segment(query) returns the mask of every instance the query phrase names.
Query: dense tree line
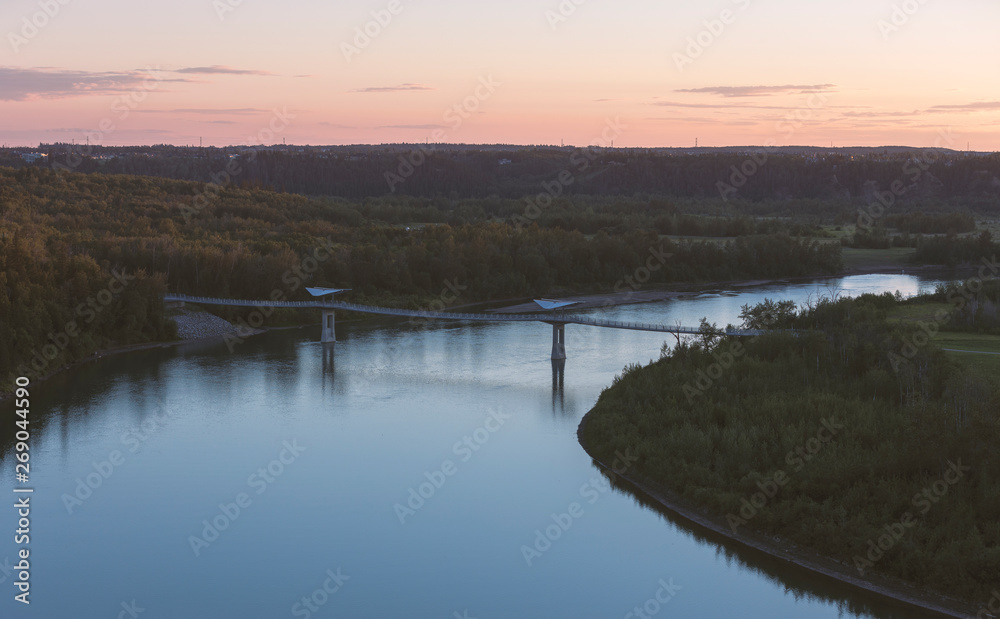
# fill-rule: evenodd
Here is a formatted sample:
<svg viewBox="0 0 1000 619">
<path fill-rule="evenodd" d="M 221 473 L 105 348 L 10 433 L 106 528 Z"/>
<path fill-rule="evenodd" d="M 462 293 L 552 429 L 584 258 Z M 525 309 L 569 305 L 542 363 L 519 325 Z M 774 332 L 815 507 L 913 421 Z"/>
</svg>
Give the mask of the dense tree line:
<svg viewBox="0 0 1000 619">
<path fill-rule="evenodd" d="M 779 307 L 743 313 L 745 318 L 771 316 L 773 325 L 810 330 L 804 333 L 777 332 L 738 342 L 705 327 L 702 339 L 665 350 L 661 360 L 645 368 L 629 367 L 604 393 L 582 427 L 582 440 L 593 455 L 609 463 L 617 451 L 639 457 L 629 474 L 710 509 L 734 533 L 751 531 L 835 558 L 856 575 L 882 574 L 906 580 L 916 586 L 979 603 L 991 597 L 1000 569 L 1000 480 L 995 431 L 1000 403 L 997 384 L 972 379 L 924 339 L 917 325 L 887 322 L 885 313 L 901 302 L 888 294 L 855 299 L 826 300 L 792 318 Z"/>
<path fill-rule="evenodd" d="M 892 214 L 885 217 L 884 226 L 911 234 L 968 233 L 976 230 L 976 219 L 969 213 L 958 212 L 943 214 L 918 212 Z"/>
<path fill-rule="evenodd" d="M 859 248 L 884 249 L 892 247 L 919 247 L 924 245 L 924 235 L 947 235 L 946 244 L 950 246 L 956 243 L 954 237 L 959 234 L 968 234 L 974 232 L 977 228 L 976 218 L 969 212 L 931 213 L 920 211 L 913 211 L 905 213 L 895 213 L 881 218 L 872 225 L 858 226 L 853 236 L 841 239 L 844 245 Z"/>
<path fill-rule="evenodd" d="M 33 168 L 0 169 L 0 377 L 7 386 L 18 369 L 38 376 L 110 345 L 170 339 L 174 335 L 159 300 L 164 291 L 223 297 L 302 300 L 306 284 L 350 287 L 354 300 L 420 306 L 432 302 L 449 283 L 462 291 L 461 302 L 586 290 L 620 291 L 667 283 L 836 273 L 841 267 L 838 245 L 779 234 L 742 236 L 728 241 L 673 241 L 643 226 L 620 225 L 588 235 L 576 230 L 538 226 L 535 221 L 471 216 L 468 223 L 404 225 L 369 218 L 396 207 L 307 197 L 230 186 L 214 192 L 203 184 L 145 177 L 68 174 Z M 241 309 L 219 309 L 228 318 L 239 317 Z M 638 201 L 633 208 L 648 208 L 647 201 Z"/>
<path fill-rule="evenodd" d="M 811 155 L 768 152 L 697 151 L 689 153 L 639 149 L 526 148 L 502 151 L 434 145 L 420 146 L 339 148 L 330 153 L 308 148 L 305 152 L 285 152 L 280 149 L 197 149 L 165 148 L 103 160 L 87 155 L 115 153 L 116 149 L 92 149 L 80 154 L 80 147 L 50 147 L 48 162 L 35 164 L 57 167 L 70 166 L 74 171 L 135 174 L 210 182 L 231 165 L 230 157 L 238 153 L 238 173 L 231 176 L 235 184 L 303 194 L 362 198 L 392 194 L 424 197 L 477 198 L 519 198 L 547 192 L 557 195 L 649 195 L 753 201 L 780 200 L 840 200 L 864 205 L 889 195 L 896 207 L 937 203 L 963 204 L 977 211 L 995 212 L 1000 206 L 1000 155 L 972 156 L 945 150 L 872 150 L 862 154 L 816 148 Z M 567 183 L 556 183 L 561 174 L 569 174 Z"/>
<path fill-rule="evenodd" d="M 977 236 L 973 237 L 958 237 L 951 235 L 921 238 L 916 244 L 916 252 L 913 259 L 921 264 L 938 264 L 952 266 L 963 264 L 979 265 L 983 259 L 997 255 L 997 244 L 992 239 L 991 232 L 984 231 Z"/>
<path fill-rule="evenodd" d="M 947 330 L 993 334 L 1000 334 L 1000 281 L 997 274 L 988 270 L 988 279 L 983 279 L 976 276 L 964 282 L 953 282 L 946 285 L 940 285 L 934 293 L 927 297 L 933 301 L 949 304 L 952 308 L 948 315 Z M 988 264 L 995 265 L 998 254 L 992 254 L 987 257 Z"/>
<path fill-rule="evenodd" d="M 27 225 L 8 237 L 0 238 L 0 368 L 4 387 L 9 386 L 15 371 L 32 377 L 43 376 L 71 362 L 117 343 L 135 343 L 170 339 L 176 333 L 173 325 L 165 320 L 162 303 L 158 299 L 166 289 L 164 278 L 120 264 L 114 265 L 76 250 L 55 238 L 40 244 L 46 232 Z"/>
</svg>

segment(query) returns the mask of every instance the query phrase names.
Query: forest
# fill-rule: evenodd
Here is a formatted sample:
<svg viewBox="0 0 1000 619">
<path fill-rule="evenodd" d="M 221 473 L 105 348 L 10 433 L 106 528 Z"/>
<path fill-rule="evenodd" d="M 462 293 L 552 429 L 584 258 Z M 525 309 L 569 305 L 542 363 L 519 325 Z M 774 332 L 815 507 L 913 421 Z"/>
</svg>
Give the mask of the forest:
<svg viewBox="0 0 1000 619">
<path fill-rule="evenodd" d="M 928 341 L 927 334 L 940 328 L 994 330 L 999 326 L 994 303 L 1000 290 L 995 279 L 976 292 L 941 289 L 932 297 L 905 301 L 890 294 L 824 299 L 798 311 L 792 304 L 770 302 L 743 308 L 743 327 L 779 329 L 769 334 L 740 340 L 721 336 L 716 326 L 703 324 L 701 338 L 664 348 L 660 360 L 645 367 L 629 366 L 604 393 L 581 427 L 581 443 L 599 460 L 628 449 L 639 458 L 631 477 L 702 507 L 735 535 L 750 531 L 784 547 L 789 543 L 836 560 L 853 575 L 879 574 L 903 580 L 919 588 L 971 601 L 989 598 L 1000 573 L 1000 479 L 995 442 L 1000 395 L 997 382 L 975 377 Z M 897 310 L 947 300 L 949 307 L 936 324 L 891 320 Z"/>
<path fill-rule="evenodd" d="M 989 191 L 979 193 L 979 211 L 954 197 L 897 204 L 871 227 L 854 229 L 859 203 L 848 199 L 796 198 L 738 202 L 668 195 L 580 193 L 584 182 L 563 194 L 530 192 L 516 198 L 389 195 L 375 197 L 309 196 L 263 188 L 274 183 L 249 182 L 253 174 L 219 184 L 146 176 L 56 171 L 47 165 L 0 169 L 0 388 L 9 387 L 16 372 L 42 375 L 112 346 L 172 340 L 176 334 L 158 299 L 165 292 L 261 299 L 301 299 L 305 283 L 351 288 L 354 301 L 413 307 L 427 306 L 448 282 L 461 287 L 460 303 L 615 290 L 653 254 L 666 257 L 640 286 L 836 274 L 842 271 L 841 247 L 913 246 L 917 263 L 956 266 L 977 260 L 992 243 L 991 233 L 978 227 L 989 215 Z M 523 164 L 542 177 L 567 153 L 526 153 Z M 288 324 L 306 317 L 282 309 L 271 320 Z M 237 308 L 211 310 L 232 321 L 243 316 Z M 695 156 L 682 176 L 696 172 L 704 161 Z M 448 158 L 486 156 L 476 151 L 459 151 Z M 260 153 L 261 163 L 282 153 Z M 940 173 L 962 167 L 961 159 Z M 454 170 L 456 186 L 466 177 Z"/>
<path fill-rule="evenodd" d="M 448 281 L 462 287 L 461 303 L 580 291 L 610 291 L 654 255 L 664 257 L 641 285 L 832 274 L 841 270 L 840 245 L 790 233 L 790 223 L 758 223 L 750 216 L 729 224 L 715 217 L 678 214 L 668 201 L 608 200 L 599 210 L 612 210 L 616 204 L 640 214 L 589 234 L 552 223 L 540 226 L 522 202 L 502 203 L 508 218 L 488 215 L 490 205 L 448 201 L 429 208 L 423 199 L 392 198 L 360 202 L 329 198 L 319 199 L 234 186 L 212 189 L 201 183 L 125 175 L 69 174 L 28 167 L 0 171 L 0 381 L 8 387 L 16 372 L 38 377 L 110 346 L 171 340 L 175 334 L 159 300 L 164 292 L 257 299 L 303 299 L 305 283 L 352 288 L 352 300 L 415 307 L 431 302 Z M 720 232 L 746 232 L 750 234 L 716 241 L 671 239 L 644 225 L 662 216 Z M 593 204 L 575 205 L 565 200 L 559 211 L 591 218 Z M 465 210 L 464 223 L 438 223 L 439 214 Z M 219 314 L 232 320 L 241 316 L 239 310 L 220 308 Z M 295 318 L 276 312 L 276 320 Z"/>
</svg>

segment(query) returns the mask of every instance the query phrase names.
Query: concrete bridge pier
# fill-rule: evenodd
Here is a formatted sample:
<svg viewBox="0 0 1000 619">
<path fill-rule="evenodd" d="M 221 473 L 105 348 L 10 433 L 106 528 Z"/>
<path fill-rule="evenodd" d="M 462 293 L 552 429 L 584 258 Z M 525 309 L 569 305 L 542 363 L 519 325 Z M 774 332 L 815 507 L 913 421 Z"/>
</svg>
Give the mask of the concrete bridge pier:
<svg viewBox="0 0 1000 619">
<path fill-rule="evenodd" d="M 325 308 L 322 312 L 321 341 L 324 344 L 336 342 L 335 323 L 335 310 L 331 309 L 327 310 Z"/>
<path fill-rule="evenodd" d="M 328 374 L 333 376 L 335 372 L 335 342 L 327 343 L 322 345 L 323 358 L 322 369 L 324 375 Z"/>
<path fill-rule="evenodd" d="M 552 377 L 553 403 L 554 411 L 557 403 L 562 407 L 564 398 L 564 384 L 566 359 L 555 360 L 554 358 L 551 362 L 552 366 Z"/>
<path fill-rule="evenodd" d="M 551 359 L 554 360 L 566 360 L 565 341 L 565 323 L 553 323 L 553 343 Z"/>
</svg>

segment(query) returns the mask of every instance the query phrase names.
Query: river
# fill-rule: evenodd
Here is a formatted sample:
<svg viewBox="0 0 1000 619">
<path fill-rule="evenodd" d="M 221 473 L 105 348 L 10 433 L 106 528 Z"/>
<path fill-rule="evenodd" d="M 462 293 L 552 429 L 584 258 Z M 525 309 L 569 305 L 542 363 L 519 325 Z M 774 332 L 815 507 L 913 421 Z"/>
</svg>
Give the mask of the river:
<svg viewBox="0 0 1000 619">
<path fill-rule="evenodd" d="M 650 617 L 747 618 L 915 617 L 910 610 L 744 550 L 669 517 L 628 491 L 611 488 L 575 439 L 578 422 L 625 364 L 654 360 L 669 335 L 571 325 L 566 328 L 567 359 L 563 375 L 550 362 L 551 327 L 534 323 L 409 323 L 398 320 L 341 321 L 332 359 L 318 341 L 318 327 L 269 332 L 230 349 L 221 344 L 192 344 L 115 356 L 62 373 L 31 389 L 31 609 L 13 601 L 15 509 L 1 508 L 0 579 L 0 616 L 50 619 L 223 617 L 536 618 L 636 617 L 636 606 Z M 932 289 L 938 280 L 899 274 L 773 284 L 663 302 L 592 310 L 615 320 L 695 325 L 703 315 L 721 326 L 735 322 L 741 306 L 768 298 L 806 303 L 823 295 L 891 291 L 911 295 Z M 4 430 L 1 490 L 14 496 L 12 431 Z M 13 426 L 13 402 L 0 404 L 6 424 Z"/>
</svg>

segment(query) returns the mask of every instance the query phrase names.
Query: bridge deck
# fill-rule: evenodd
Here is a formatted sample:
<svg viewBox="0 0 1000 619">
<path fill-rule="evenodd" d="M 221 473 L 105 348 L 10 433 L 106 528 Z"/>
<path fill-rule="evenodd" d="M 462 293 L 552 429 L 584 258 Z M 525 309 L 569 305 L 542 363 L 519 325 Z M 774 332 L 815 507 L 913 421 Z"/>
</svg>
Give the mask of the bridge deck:
<svg viewBox="0 0 1000 619">
<path fill-rule="evenodd" d="M 289 308 L 331 310 L 340 310 L 372 314 L 431 319 L 494 322 L 538 322 L 585 325 L 606 328 L 694 335 L 699 333 L 698 328 L 642 323 L 624 322 L 556 312 L 547 314 L 505 314 L 465 313 L 389 308 L 334 301 L 264 301 L 212 298 L 173 294 L 168 294 L 163 296 L 165 302 L 188 302 L 197 304 L 248 307 Z M 764 333 L 758 330 L 727 330 L 725 334 L 735 336 L 755 336 Z"/>
</svg>

